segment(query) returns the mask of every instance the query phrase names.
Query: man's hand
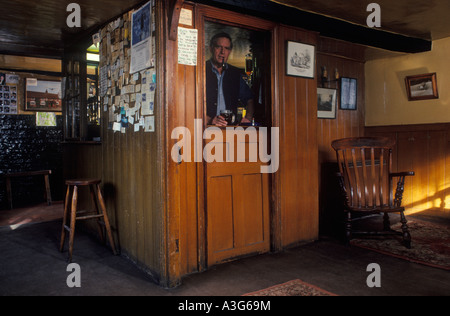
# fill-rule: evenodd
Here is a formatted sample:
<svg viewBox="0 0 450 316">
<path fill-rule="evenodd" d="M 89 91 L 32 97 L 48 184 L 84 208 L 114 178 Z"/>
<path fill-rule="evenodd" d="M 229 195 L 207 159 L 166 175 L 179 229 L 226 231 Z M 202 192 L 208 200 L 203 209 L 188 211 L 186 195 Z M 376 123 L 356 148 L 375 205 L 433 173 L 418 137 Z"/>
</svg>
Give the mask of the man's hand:
<svg viewBox="0 0 450 316">
<path fill-rule="evenodd" d="M 243 119 L 242 117 L 241 123 L 251 123 L 251 122 L 248 118 L 244 117 Z"/>
<path fill-rule="evenodd" d="M 214 117 L 211 123 L 213 125 L 221 127 L 226 127 L 228 124 L 226 120 L 221 116 L 217 116 L 215 117 Z"/>
</svg>

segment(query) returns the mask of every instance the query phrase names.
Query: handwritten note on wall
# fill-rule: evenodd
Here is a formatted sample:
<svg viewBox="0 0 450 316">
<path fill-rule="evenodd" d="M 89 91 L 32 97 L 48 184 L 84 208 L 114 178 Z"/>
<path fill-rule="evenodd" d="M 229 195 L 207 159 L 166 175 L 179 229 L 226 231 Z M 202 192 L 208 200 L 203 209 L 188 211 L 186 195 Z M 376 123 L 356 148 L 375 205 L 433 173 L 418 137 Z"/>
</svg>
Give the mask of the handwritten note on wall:
<svg viewBox="0 0 450 316">
<path fill-rule="evenodd" d="M 196 66 L 197 64 L 198 37 L 198 30 L 179 27 L 178 30 L 178 63 L 183 65 Z"/>
</svg>

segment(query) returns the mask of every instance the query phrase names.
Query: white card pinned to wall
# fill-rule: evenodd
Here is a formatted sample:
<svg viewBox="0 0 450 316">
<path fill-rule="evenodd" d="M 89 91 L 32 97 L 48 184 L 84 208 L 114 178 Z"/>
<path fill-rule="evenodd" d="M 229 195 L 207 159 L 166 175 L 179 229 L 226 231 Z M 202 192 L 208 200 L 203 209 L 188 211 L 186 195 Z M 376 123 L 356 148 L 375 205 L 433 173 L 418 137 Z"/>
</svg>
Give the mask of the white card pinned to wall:
<svg viewBox="0 0 450 316">
<path fill-rule="evenodd" d="M 145 119 L 144 124 L 145 132 L 155 132 L 155 117 L 153 116 L 146 116 Z"/>
<path fill-rule="evenodd" d="M 192 26 L 193 18 L 193 11 L 188 9 L 183 8 L 180 13 L 180 16 L 179 23 L 184 25 L 191 26 Z"/>
</svg>

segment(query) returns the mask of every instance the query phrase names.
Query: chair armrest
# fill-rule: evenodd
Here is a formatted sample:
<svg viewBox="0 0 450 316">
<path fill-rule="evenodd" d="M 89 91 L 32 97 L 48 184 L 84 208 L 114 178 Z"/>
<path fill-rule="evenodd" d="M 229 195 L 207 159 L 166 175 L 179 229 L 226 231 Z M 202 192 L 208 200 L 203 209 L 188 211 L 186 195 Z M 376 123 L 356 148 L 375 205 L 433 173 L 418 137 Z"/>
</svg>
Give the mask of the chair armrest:
<svg viewBox="0 0 450 316">
<path fill-rule="evenodd" d="M 415 176 L 415 172 L 399 172 L 397 173 L 392 173 L 388 175 L 392 178 L 395 177 L 414 176 Z"/>
<path fill-rule="evenodd" d="M 393 180 L 394 176 L 399 178 L 397 184 L 395 192 L 395 196 L 394 198 L 393 194 L 394 193 L 391 188 L 390 196 L 390 204 L 391 206 L 400 207 L 402 203 L 404 189 L 405 179 L 406 176 L 413 176 L 416 174 L 413 172 L 400 172 L 396 173 L 393 173 L 389 174 L 390 181 L 390 185 L 392 189 L 393 187 Z"/>
<path fill-rule="evenodd" d="M 349 198 L 347 190 L 345 185 L 345 181 L 344 177 L 341 172 L 336 172 L 335 175 L 337 177 L 341 193 L 341 198 L 343 199 L 345 208 L 346 207 L 347 209 L 349 205 Z"/>
</svg>

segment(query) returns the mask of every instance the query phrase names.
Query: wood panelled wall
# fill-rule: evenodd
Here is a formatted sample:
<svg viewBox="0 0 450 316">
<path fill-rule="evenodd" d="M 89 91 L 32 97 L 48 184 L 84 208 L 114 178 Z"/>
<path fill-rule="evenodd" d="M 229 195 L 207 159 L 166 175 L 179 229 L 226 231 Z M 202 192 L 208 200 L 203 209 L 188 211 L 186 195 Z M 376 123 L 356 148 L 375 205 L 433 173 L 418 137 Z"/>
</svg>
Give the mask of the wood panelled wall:
<svg viewBox="0 0 450 316">
<path fill-rule="evenodd" d="M 317 45 L 318 34 L 294 28 L 277 25 L 271 22 L 205 6 L 185 4 L 185 8 L 193 10 L 195 23 L 193 27 L 199 30 L 199 47 L 204 47 L 204 19 L 208 18 L 223 23 L 229 23 L 246 27 L 269 30 L 272 34 L 272 126 L 280 128 L 280 167 L 278 172 L 272 176 L 271 187 L 271 244 L 273 250 L 280 250 L 286 247 L 313 240 L 318 239 L 318 184 L 317 133 L 317 87 L 316 80 L 285 76 L 286 40 L 292 40 Z M 168 160 L 167 189 L 170 197 L 167 201 L 168 270 L 171 279 L 170 284 L 177 282 L 177 277 L 206 268 L 206 221 L 207 211 L 205 205 L 205 171 L 203 163 L 185 163 L 177 164 Z M 195 133 L 194 119 L 204 118 L 204 69 L 205 58 L 203 53 L 199 50 L 198 67 L 177 64 L 176 54 L 167 54 L 165 65 L 165 80 L 167 116 L 167 155 L 177 141 L 170 138 L 173 128 L 184 126 L 188 127 L 193 137 Z M 174 52 L 177 48 L 176 41 L 165 41 L 166 52 Z"/>
<path fill-rule="evenodd" d="M 89 144 L 77 144 L 65 143 L 64 148 L 64 161 L 65 179 L 80 178 L 101 178 L 107 210 L 117 245 L 120 247 L 122 255 L 126 256 L 150 274 L 158 282 L 160 278 L 160 274 L 163 270 L 160 252 L 161 248 L 161 237 L 163 226 L 161 217 L 162 211 L 160 169 L 159 163 L 161 163 L 158 133 L 151 134 L 142 132 L 136 133 L 115 133 L 104 124 L 102 128 L 102 143 L 97 145 Z M 80 199 L 80 208 L 91 207 L 89 197 L 86 191 Z M 86 227 L 92 227 L 88 223 Z"/>
<path fill-rule="evenodd" d="M 286 41 L 295 41 L 317 46 L 318 42 L 318 34 L 280 25 L 277 29 L 275 39 L 276 55 L 273 59 L 276 63 L 276 78 L 273 92 L 275 99 L 273 110 L 273 126 L 280 127 L 280 168 L 274 176 L 273 199 L 275 204 L 273 212 L 274 217 L 273 230 L 274 241 L 280 243 L 274 247 L 279 248 L 317 239 L 318 235 L 318 193 L 317 120 L 317 89 L 316 80 L 286 76 Z"/>
<path fill-rule="evenodd" d="M 325 83 L 324 88 L 339 89 L 339 82 L 334 80 L 335 69 L 338 70 L 340 77 L 356 78 L 358 80 L 357 101 L 357 110 L 340 110 L 338 101 L 336 115 L 336 119 L 319 119 L 317 132 L 318 136 L 319 160 L 323 162 L 336 161 L 335 153 L 331 146 L 331 142 L 336 139 L 350 137 L 364 136 L 364 127 L 365 121 L 364 117 L 365 95 L 364 48 L 358 45 L 328 38 L 320 37 L 318 46 L 317 65 L 317 69 L 318 87 L 322 87 L 321 77 L 323 65 L 327 68 L 330 81 Z M 338 100 L 340 95 L 338 94 Z"/>
<path fill-rule="evenodd" d="M 319 185 L 320 234 L 339 234 L 339 222 L 342 209 L 338 184 L 335 175 L 337 171 L 336 156 L 335 152 L 330 145 L 333 140 L 343 138 L 364 136 L 365 112 L 364 113 L 365 101 L 365 85 L 364 48 L 358 45 L 329 38 L 320 37 L 318 42 L 317 65 L 317 79 L 318 87 L 322 87 L 322 67 L 326 67 L 328 71 L 328 76 L 330 80 L 323 85 L 324 88 L 338 89 L 338 101 L 336 115 L 336 119 L 318 119 L 317 131 L 318 143 L 318 150 L 319 172 L 318 171 Z M 357 110 L 339 110 L 339 81 L 334 81 L 336 68 L 338 70 L 340 77 L 345 77 L 356 78 L 358 82 L 357 99 Z"/>
<path fill-rule="evenodd" d="M 424 212 L 429 216 L 450 218 L 450 124 L 428 124 L 426 125 L 390 126 L 372 127 L 365 128 L 367 136 L 387 136 L 395 139 L 397 143 L 393 156 L 394 160 L 393 167 L 394 171 L 415 171 L 415 176 L 406 178 L 403 204 L 406 208 L 408 214 Z"/>
<path fill-rule="evenodd" d="M 169 286 L 178 285 L 182 275 L 194 272 L 201 271 L 205 268 L 205 243 L 204 236 L 205 232 L 203 198 L 204 193 L 203 184 L 203 164 L 194 162 L 178 164 L 170 158 L 172 147 L 180 140 L 171 138 L 172 131 L 178 127 L 187 127 L 191 133 L 191 145 L 195 144 L 194 137 L 195 133 L 194 120 L 203 118 L 202 95 L 203 85 L 198 84 L 202 75 L 199 71 L 200 67 L 187 66 L 178 64 L 177 41 L 169 40 L 168 20 L 164 43 L 167 52 L 165 64 L 166 73 L 165 84 L 166 106 L 168 115 L 166 128 L 167 146 L 166 150 L 167 164 L 167 200 L 165 201 L 167 209 L 167 246 Z M 199 29 L 199 47 L 201 42 L 201 30 L 198 25 L 198 21 L 192 5 L 185 4 L 184 8 L 193 11 L 193 28 Z M 165 5 L 165 15 L 169 16 L 169 7 Z M 202 64 L 201 53 L 197 63 Z"/>
</svg>

